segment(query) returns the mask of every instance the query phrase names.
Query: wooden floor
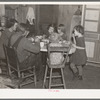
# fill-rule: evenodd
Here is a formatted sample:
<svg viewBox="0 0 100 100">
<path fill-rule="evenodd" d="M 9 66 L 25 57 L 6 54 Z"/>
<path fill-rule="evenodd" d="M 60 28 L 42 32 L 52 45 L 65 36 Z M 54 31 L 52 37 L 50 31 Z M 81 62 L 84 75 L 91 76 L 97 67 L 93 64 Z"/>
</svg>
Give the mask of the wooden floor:
<svg viewBox="0 0 100 100">
<path fill-rule="evenodd" d="M 66 88 L 69 89 L 100 89 L 100 67 L 88 66 L 90 65 L 85 66 L 83 69 L 83 80 L 73 80 L 73 75 L 70 69 L 69 70 L 69 66 L 67 65 L 64 70 L 65 79 L 66 83 Z M 40 89 L 42 89 L 43 78 L 41 78 L 37 83 L 37 87 L 36 88 L 35 87 L 34 88 L 34 84 L 31 84 L 24 87 L 23 88 Z M 44 73 L 43 71 L 41 74 L 41 77 Z M 56 80 L 56 82 L 59 82 L 61 80 Z M 57 89 L 59 89 L 58 87 Z"/>
</svg>

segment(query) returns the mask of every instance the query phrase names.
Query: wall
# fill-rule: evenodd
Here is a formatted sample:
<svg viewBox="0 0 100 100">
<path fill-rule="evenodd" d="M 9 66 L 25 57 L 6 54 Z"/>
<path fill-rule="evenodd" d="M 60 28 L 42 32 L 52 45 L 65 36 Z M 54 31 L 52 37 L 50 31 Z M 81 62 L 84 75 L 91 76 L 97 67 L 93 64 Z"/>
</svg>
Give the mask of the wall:
<svg viewBox="0 0 100 100">
<path fill-rule="evenodd" d="M 24 5 L 26 6 L 19 6 L 17 12 L 17 20 L 20 22 L 26 23 L 26 16 L 28 11 L 28 7 L 32 7 L 34 10 L 35 12 L 35 5 L 26 5 L 28 6 Z"/>
<path fill-rule="evenodd" d="M 41 24 L 45 30 L 46 29 L 46 25 L 53 23 L 60 24 L 64 24 L 66 28 L 66 35 L 69 40 L 70 32 L 71 22 L 73 15 L 77 9 L 78 7 L 78 5 L 22 5 L 24 6 L 20 5 L 19 6 L 17 10 L 17 18 L 16 16 L 17 20 L 21 23 L 22 22 L 26 23 L 26 16 L 28 9 L 29 6 L 33 7 L 34 10 L 36 15 L 36 19 L 35 22 L 36 20 L 35 26 L 36 24 L 37 34 L 41 34 L 40 27 L 41 29 Z"/>
<path fill-rule="evenodd" d="M 59 12 L 58 17 L 59 15 L 58 20 L 58 24 L 64 24 L 66 29 L 66 34 L 68 41 L 70 38 L 70 34 L 71 22 L 73 15 L 77 9 L 78 7 L 78 5 L 59 5 Z"/>
<path fill-rule="evenodd" d="M 5 14 L 5 5 L 1 4 L 3 5 L 0 5 L 0 16 L 4 16 Z"/>
<path fill-rule="evenodd" d="M 42 29 L 46 31 L 47 25 L 53 23 L 60 24 L 64 24 L 66 28 L 66 35 L 68 40 L 70 36 L 70 35 L 71 20 L 72 20 L 73 15 L 77 9 L 78 7 L 78 5 L 35 5 L 35 6 L 33 5 L 34 8 L 36 13 L 35 12 L 36 16 L 36 22 L 37 30 L 37 34 L 42 34 L 40 30 Z"/>
<path fill-rule="evenodd" d="M 97 63 L 98 64 L 100 64 L 100 5 L 84 5 L 83 8 L 83 15 L 82 13 L 83 17 L 82 15 L 83 20 L 82 18 L 83 22 L 82 20 L 83 23 L 85 34 L 86 51 L 87 52 L 88 62 L 92 62 L 94 63 L 93 65 Z"/>
<path fill-rule="evenodd" d="M 15 8 L 14 10 L 11 6 L 10 8 L 10 5 L 5 5 L 5 16 L 8 18 L 15 18 Z"/>
<path fill-rule="evenodd" d="M 42 34 L 40 35 L 44 34 L 47 34 L 48 36 L 47 27 L 48 25 L 54 23 L 56 23 L 57 25 L 58 19 L 58 5 L 39 5 L 37 6 L 36 7 L 36 20 L 37 24 L 36 22 L 37 26 L 37 34 Z"/>
</svg>

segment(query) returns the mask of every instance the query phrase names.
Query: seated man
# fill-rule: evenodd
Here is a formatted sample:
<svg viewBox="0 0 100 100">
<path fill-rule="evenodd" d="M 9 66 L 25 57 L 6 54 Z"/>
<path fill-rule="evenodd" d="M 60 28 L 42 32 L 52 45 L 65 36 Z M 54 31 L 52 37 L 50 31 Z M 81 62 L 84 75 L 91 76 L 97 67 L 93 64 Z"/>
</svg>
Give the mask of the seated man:
<svg viewBox="0 0 100 100">
<path fill-rule="evenodd" d="M 18 23 L 15 19 L 10 19 L 7 23 L 5 31 L 3 31 L 1 36 L 0 39 L 0 57 L 1 59 L 5 59 L 5 55 L 3 47 L 3 44 L 8 45 L 8 41 L 11 35 L 15 33 Z"/>
<path fill-rule="evenodd" d="M 21 65 L 23 67 L 33 66 L 36 65 L 37 61 L 39 55 L 38 55 L 40 51 L 40 44 L 38 39 L 35 39 L 35 43 L 33 45 L 31 41 L 30 41 L 24 36 L 22 35 L 25 33 L 26 29 L 25 25 L 21 23 L 19 26 L 20 30 L 19 32 L 15 32 L 17 33 L 13 35 L 10 40 L 10 46 L 15 47 L 17 51 L 18 55 L 18 58 Z"/>
</svg>

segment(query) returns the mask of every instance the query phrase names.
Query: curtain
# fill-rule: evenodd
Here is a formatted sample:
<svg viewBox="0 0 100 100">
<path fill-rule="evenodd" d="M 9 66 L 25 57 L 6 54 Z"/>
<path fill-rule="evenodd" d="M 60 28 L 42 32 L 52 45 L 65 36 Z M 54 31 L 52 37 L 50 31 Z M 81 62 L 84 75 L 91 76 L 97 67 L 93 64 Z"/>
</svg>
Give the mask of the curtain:
<svg viewBox="0 0 100 100">
<path fill-rule="evenodd" d="M 5 5 L 0 5 L 0 16 L 4 16 L 5 14 Z"/>
</svg>

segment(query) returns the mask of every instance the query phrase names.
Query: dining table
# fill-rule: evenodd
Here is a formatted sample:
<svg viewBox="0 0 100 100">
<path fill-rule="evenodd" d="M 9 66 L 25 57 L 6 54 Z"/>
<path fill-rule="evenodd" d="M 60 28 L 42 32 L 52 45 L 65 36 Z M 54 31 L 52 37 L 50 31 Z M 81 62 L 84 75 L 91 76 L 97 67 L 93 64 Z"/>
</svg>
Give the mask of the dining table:
<svg viewBox="0 0 100 100">
<path fill-rule="evenodd" d="M 50 43 L 48 39 L 41 39 L 40 44 L 40 49 L 41 55 L 42 63 L 45 67 L 46 63 L 46 62 L 48 54 L 48 47 Z M 53 50 L 56 51 L 54 50 L 61 51 L 62 53 L 62 50 L 65 54 L 69 52 L 71 45 L 70 41 L 68 41 L 62 40 L 64 41 L 60 41 L 56 43 L 54 43 L 54 45 L 52 47 Z"/>
<path fill-rule="evenodd" d="M 70 50 L 71 45 L 70 42 L 71 41 L 59 41 L 58 43 L 54 43 L 52 46 L 52 50 L 55 51 L 59 52 L 63 52 L 64 55 L 68 55 Z M 41 49 L 40 50 L 42 54 L 42 62 L 45 67 L 46 65 L 46 63 L 48 55 L 48 46 L 51 44 L 43 41 L 39 43 L 41 44 L 40 45 Z"/>
<path fill-rule="evenodd" d="M 42 72 L 41 77 L 43 73 L 44 73 L 47 62 L 48 54 L 48 47 L 50 43 L 49 40 L 45 39 L 47 40 L 41 40 L 40 43 L 40 52 L 41 58 L 40 56 L 41 61 L 40 63 L 41 69 L 40 67 L 41 70 L 41 74 Z M 63 51 L 65 54 L 65 56 L 67 52 L 68 53 L 70 46 L 70 42 L 68 41 L 59 41 L 58 45 L 59 43 L 60 45 L 61 46 L 53 45 L 52 49 L 53 47 L 54 51 L 56 49 L 60 51 Z M 34 43 L 33 42 L 33 44 L 34 44 Z M 67 49 L 66 50 L 66 48 L 67 48 Z"/>
<path fill-rule="evenodd" d="M 52 46 L 53 50 L 58 49 L 56 50 L 61 51 L 68 52 L 68 49 L 69 50 L 71 45 L 69 41 L 65 41 L 67 42 L 62 42 L 56 43 Z M 40 47 L 41 47 L 40 51 L 43 52 L 48 52 L 48 45 L 51 43 L 40 42 Z M 58 44 L 58 45 L 57 46 L 57 44 Z M 60 44 L 60 45 L 59 46 L 59 44 Z M 66 51 L 66 50 L 67 50 L 67 51 Z"/>
</svg>

